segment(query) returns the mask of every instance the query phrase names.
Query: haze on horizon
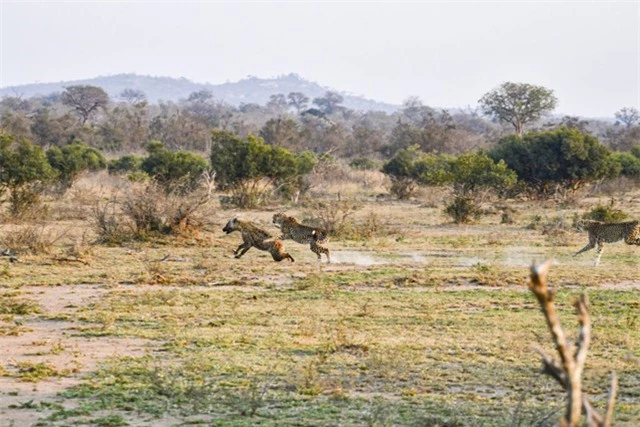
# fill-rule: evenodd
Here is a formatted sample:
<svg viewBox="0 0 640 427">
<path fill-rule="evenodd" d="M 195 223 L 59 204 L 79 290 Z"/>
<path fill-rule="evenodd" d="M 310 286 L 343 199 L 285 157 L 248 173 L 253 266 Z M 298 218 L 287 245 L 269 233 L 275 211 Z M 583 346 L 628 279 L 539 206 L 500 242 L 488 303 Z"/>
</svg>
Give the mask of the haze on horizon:
<svg viewBox="0 0 640 427">
<path fill-rule="evenodd" d="M 437 107 L 474 107 L 481 96 L 505 81 L 524 82 L 552 88 L 559 101 L 556 113 L 593 117 L 610 117 L 622 107 L 640 107 L 640 1 L 595 2 L 418 2 L 405 3 L 323 2 L 154 2 L 150 1 L 54 2 L 0 1 L 0 87 L 40 82 L 68 81 L 112 74 L 131 73 L 158 76 L 184 77 L 196 82 L 224 83 L 252 75 L 264 78 L 293 73 L 331 88 L 398 105 L 411 96 L 418 96 L 426 105 Z"/>
</svg>

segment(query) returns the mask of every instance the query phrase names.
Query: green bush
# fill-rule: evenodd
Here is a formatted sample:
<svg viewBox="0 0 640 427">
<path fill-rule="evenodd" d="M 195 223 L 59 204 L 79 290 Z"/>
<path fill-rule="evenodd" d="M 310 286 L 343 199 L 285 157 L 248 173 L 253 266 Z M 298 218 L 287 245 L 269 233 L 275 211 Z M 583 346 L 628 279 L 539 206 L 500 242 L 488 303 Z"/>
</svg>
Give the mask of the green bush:
<svg viewBox="0 0 640 427">
<path fill-rule="evenodd" d="M 106 168 L 106 160 L 102 154 L 96 149 L 88 146 L 78 141 L 70 143 L 61 147 L 53 147 L 47 150 L 46 156 L 49 163 L 58 173 L 58 180 L 57 185 L 59 190 L 63 192 L 70 188 L 83 171 L 94 171 Z"/>
<path fill-rule="evenodd" d="M 466 224 L 479 217 L 481 213 L 480 209 L 474 198 L 466 195 L 456 195 L 453 201 L 446 206 L 444 212 L 453 219 L 456 224 Z"/>
<path fill-rule="evenodd" d="M 619 174 L 626 177 L 631 178 L 636 178 L 640 177 L 640 159 L 634 155 L 630 153 L 626 152 L 616 152 L 611 154 L 611 160 L 617 165 L 616 168 L 620 171 Z"/>
<path fill-rule="evenodd" d="M 610 157 L 610 150 L 599 142 L 597 138 L 588 134 L 581 133 L 578 129 L 570 129 L 562 127 L 551 131 L 531 132 L 523 136 L 511 135 L 501 139 L 496 146 L 488 154 L 495 161 L 503 160 L 509 168 L 516 172 L 518 179 L 525 183 L 539 195 L 549 195 L 560 189 L 575 191 L 586 183 L 605 177 L 615 177 L 619 171 Z"/>
<path fill-rule="evenodd" d="M 116 159 L 111 160 L 108 165 L 108 170 L 110 174 L 127 174 L 139 171 L 141 167 L 143 159 L 142 157 L 134 155 L 126 155 Z"/>
<path fill-rule="evenodd" d="M 615 209 L 612 203 L 608 205 L 598 205 L 590 210 L 588 213 L 583 214 L 582 218 L 588 220 L 593 220 L 608 223 L 614 223 L 621 222 L 627 219 L 629 215 L 619 209 Z"/>
<path fill-rule="evenodd" d="M 216 181 L 221 190 L 231 190 L 233 195 L 230 202 L 240 207 L 253 207 L 263 203 L 267 198 L 267 194 L 276 189 L 282 194 L 290 194 L 304 189 L 302 177 L 311 171 L 316 163 L 315 156 L 309 152 L 295 154 L 283 148 L 268 145 L 261 139 L 250 134 L 245 140 L 228 131 L 214 130 L 212 136 L 211 165 L 216 172 Z"/>
<path fill-rule="evenodd" d="M 349 164 L 350 167 L 357 170 L 378 170 L 379 166 L 378 162 L 372 159 L 365 157 L 360 157 L 352 160 Z"/>
<path fill-rule="evenodd" d="M 382 171 L 390 176 L 392 183 L 390 192 L 402 200 L 411 196 L 418 184 L 427 185 L 447 185 L 451 187 L 455 196 L 454 201 L 446 207 L 445 212 L 453 218 L 456 223 L 465 223 L 478 216 L 480 211 L 479 204 L 482 198 L 478 196 L 481 190 L 491 189 L 502 192 L 514 186 L 517 181 L 516 173 L 507 168 L 504 161 L 495 162 L 486 153 L 467 153 L 456 157 L 448 155 L 440 155 L 420 152 L 415 146 L 408 149 L 398 151 L 395 157 L 384 164 Z"/>
<path fill-rule="evenodd" d="M 148 156 L 141 163 L 140 168 L 169 192 L 179 191 L 186 192 L 194 190 L 197 186 L 203 172 L 208 166 L 206 160 L 200 156 L 196 154 L 182 150 L 178 151 L 171 151 L 165 148 L 161 142 L 157 141 L 153 141 L 147 145 Z"/>
<path fill-rule="evenodd" d="M 56 172 L 47 161 L 46 155 L 41 148 L 25 140 L 16 141 L 12 134 L 0 133 L 0 196 L 8 191 L 11 216 L 18 216 L 24 213 L 35 204 L 39 202 L 40 197 L 45 188 L 56 176 Z"/>
<path fill-rule="evenodd" d="M 419 184 L 428 185 L 439 185 L 451 182 L 450 167 L 450 161 L 452 157 L 448 156 L 425 153 L 419 150 L 417 146 L 412 146 L 407 149 L 399 150 L 394 157 L 383 165 L 382 172 L 389 176 L 392 182 L 390 192 L 400 199 L 407 199 L 412 195 Z"/>
</svg>

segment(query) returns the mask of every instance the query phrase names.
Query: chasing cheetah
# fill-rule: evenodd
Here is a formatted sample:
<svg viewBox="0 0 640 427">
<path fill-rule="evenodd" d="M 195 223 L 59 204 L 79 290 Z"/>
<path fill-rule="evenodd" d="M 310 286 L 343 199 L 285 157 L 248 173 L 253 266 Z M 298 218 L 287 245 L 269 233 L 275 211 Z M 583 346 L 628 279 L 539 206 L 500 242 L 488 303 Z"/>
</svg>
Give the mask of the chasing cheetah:
<svg viewBox="0 0 640 427">
<path fill-rule="evenodd" d="M 223 230 L 227 235 L 235 231 L 239 231 L 242 236 L 243 242 L 234 252 L 235 259 L 238 259 L 248 251 L 251 247 L 255 247 L 260 250 L 269 252 L 275 261 L 279 262 L 288 258 L 291 262 L 295 262 L 294 258 L 284 250 L 284 245 L 280 239 L 275 239 L 267 232 L 261 229 L 249 221 L 241 221 L 234 217 L 224 226 Z"/>
<path fill-rule="evenodd" d="M 604 243 L 611 243 L 623 240 L 627 245 L 640 245 L 640 239 L 638 236 L 640 232 L 640 221 L 633 221 L 618 223 L 604 223 L 596 221 L 584 220 L 578 224 L 578 228 L 588 231 L 589 243 L 584 247 L 572 256 L 576 256 L 597 246 L 595 262 L 595 266 L 599 265 L 601 255 L 602 255 Z"/>
<path fill-rule="evenodd" d="M 327 258 L 327 262 L 331 263 L 330 250 L 322 245 L 328 242 L 328 235 L 327 231 L 321 228 L 316 228 L 300 224 L 295 218 L 282 213 L 278 213 L 273 215 L 273 223 L 280 228 L 282 234 L 280 239 L 290 239 L 298 243 L 304 244 L 309 243 L 311 251 L 317 255 L 318 261 L 321 261 L 321 254 L 324 253 Z"/>
</svg>

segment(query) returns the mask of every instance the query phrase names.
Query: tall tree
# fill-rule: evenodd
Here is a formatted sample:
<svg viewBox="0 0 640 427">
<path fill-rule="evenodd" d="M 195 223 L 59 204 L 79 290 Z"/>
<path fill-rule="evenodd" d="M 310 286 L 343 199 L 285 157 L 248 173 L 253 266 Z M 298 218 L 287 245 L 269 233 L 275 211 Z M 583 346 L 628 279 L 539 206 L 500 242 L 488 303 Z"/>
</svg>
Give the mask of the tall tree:
<svg viewBox="0 0 640 427">
<path fill-rule="evenodd" d="M 109 96 L 102 88 L 88 85 L 78 85 L 67 87 L 60 97 L 63 104 L 71 107 L 79 116 L 83 125 L 100 109 L 105 108 L 109 101 Z"/>
<path fill-rule="evenodd" d="M 143 103 L 146 105 L 148 101 L 146 96 L 144 92 L 140 90 L 130 88 L 126 88 L 120 93 L 120 97 L 128 103 L 132 105 L 138 105 Z"/>
<path fill-rule="evenodd" d="M 309 97 L 300 92 L 290 92 L 287 96 L 288 101 L 288 105 L 296 109 L 297 115 L 308 106 Z"/>
<path fill-rule="evenodd" d="M 538 120 L 541 116 L 554 110 L 557 104 L 557 98 L 554 96 L 553 91 L 544 87 L 523 83 L 519 83 L 505 82 L 497 88 L 485 94 L 479 101 L 484 113 L 498 119 L 499 121 L 511 124 L 519 135 L 523 135 L 525 125 Z"/>
<path fill-rule="evenodd" d="M 320 110 L 325 114 L 329 115 L 333 113 L 343 107 L 338 106 L 344 101 L 344 97 L 338 93 L 333 91 L 327 91 L 323 97 L 316 98 L 313 100 L 313 104 L 317 105 Z"/>
<path fill-rule="evenodd" d="M 268 110 L 278 114 L 286 110 L 288 104 L 286 98 L 284 94 L 274 94 L 270 96 L 269 100 L 266 105 Z"/>
<path fill-rule="evenodd" d="M 622 123 L 628 128 L 639 122 L 640 116 L 637 108 L 631 107 L 625 107 L 615 113 L 616 120 Z"/>
</svg>

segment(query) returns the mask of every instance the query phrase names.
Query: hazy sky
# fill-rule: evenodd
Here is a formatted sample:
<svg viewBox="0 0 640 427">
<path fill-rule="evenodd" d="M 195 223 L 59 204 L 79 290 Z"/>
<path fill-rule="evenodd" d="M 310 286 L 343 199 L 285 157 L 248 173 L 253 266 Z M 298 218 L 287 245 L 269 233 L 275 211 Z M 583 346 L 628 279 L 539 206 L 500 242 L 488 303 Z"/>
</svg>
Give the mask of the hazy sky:
<svg viewBox="0 0 640 427">
<path fill-rule="evenodd" d="M 239 2 L 82 1 L 46 2 L 0 0 L 1 21 L 0 60 L 0 87 L 35 82 L 62 81 L 129 72 L 159 76 L 185 77 L 196 82 L 220 83 L 239 80 L 250 75 L 267 78 L 292 72 L 331 88 L 398 105 L 409 96 L 418 96 L 425 104 L 438 107 L 474 107 L 481 96 L 505 81 L 533 83 L 553 89 L 560 102 L 556 112 L 584 116 L 610 116 L 625 105 L 640 108 L 640 1 L 490 2 Z"/>
</svg>

